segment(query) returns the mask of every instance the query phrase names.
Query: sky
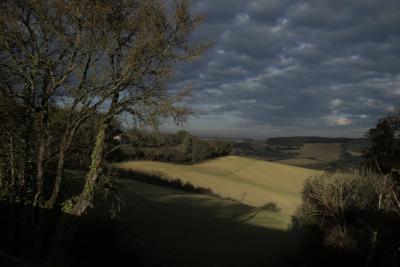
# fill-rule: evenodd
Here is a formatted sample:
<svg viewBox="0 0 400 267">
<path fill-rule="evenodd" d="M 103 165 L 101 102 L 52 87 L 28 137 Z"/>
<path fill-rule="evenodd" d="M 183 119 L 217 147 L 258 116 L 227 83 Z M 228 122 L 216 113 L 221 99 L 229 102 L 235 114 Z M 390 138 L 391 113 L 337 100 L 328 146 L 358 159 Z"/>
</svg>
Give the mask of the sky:
<svg viewBox="0 0 400 267">
<path fill-rule="evenodd" d="M 360 137 L 375 124 L 378 118 L 391 112 L 400 105 L 400 1 L 396 0 L 234 0 L 192 0 L 192 11 L 206 16 L 205 21 L 192 37 L 193 41 L 202 40 L 213 42 L 213 46 L 198 60 L 179 66 L 172 86 L 176 88 L 192 87 L 192 94 L 185 101 L 195 113 L 183 128 L 200 136 L 213 136 L 263 138 L 279 136 L 297 136 Z"/>
</svg>

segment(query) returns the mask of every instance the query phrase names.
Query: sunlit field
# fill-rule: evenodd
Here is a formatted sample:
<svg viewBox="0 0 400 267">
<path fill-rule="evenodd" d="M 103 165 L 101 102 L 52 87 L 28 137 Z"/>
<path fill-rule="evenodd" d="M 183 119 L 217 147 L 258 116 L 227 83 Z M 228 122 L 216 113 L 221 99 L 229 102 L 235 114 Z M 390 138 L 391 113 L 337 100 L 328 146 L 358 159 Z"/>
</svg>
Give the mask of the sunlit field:
<svg viewBox="0 0 400 267">
<path fill-rule="evenodd" d="M 208 188 L 223 198 L 228 198 L 250 206 L 259 208 L 272 203 L 276 205 L 279 210 L 279 214 L 286 218 L 284 221 L 284 225 L 288 223 L 292 214 L 293 214 L 300 203 L 300 194 L 304 181 L 309 177 L 323 173 L 320 171 L 302 168 L 242 157 L 234 156 L 230 156 L 208 161 L 200 164 L 190 165 L 181 165 L 148 161 L 137 161 L 118 163 L 113 165 L 118 168 L 127 169 L 154 174 L 159 174 L 163 176 L 167 179 L 174 179 L 178 178 L 184 182 L 188 182 L 196 186 Z"/>
</svg>

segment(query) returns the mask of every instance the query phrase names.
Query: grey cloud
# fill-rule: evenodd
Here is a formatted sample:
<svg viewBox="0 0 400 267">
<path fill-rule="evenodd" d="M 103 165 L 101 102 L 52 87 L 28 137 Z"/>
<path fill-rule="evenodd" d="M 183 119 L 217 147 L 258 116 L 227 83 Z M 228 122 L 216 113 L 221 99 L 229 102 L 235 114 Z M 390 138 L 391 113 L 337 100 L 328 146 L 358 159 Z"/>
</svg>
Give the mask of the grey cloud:
<svg viewBox="0 0 400 267">
<path fill-rule="evenodd" d="M 177 88 L 189 85 L 193 86 L 193 94 L 187 101 L 199 115 L 199 119 L 212 116 L 215 122 L 219 121 L 222 136 L 224 128 L 247 127 L 251 129 L 260 129 L 259 134 L 264 131 L 269 136 L 268 129 L 273 129 L 275 135 L 287 128 L 300 129 L 298 133 L 334 133 L 338 135 L 352 135 L 361 133 L 373 125 L 377 118 L 400 104 L 400 0 L 306 0 L 302 1 L 288 0 L 256 0 L 252 1 L 230 0 L 219 1 L 207 0 L 197 0 L 192 2 L 195 12 L 204 13 L 207 19 L 194 38 L 212 40 L 216 44 L 199 61 L 181 66 L 172 86 Z M 331 108 L 334 100 L 341 105 Z"/>
</svg>

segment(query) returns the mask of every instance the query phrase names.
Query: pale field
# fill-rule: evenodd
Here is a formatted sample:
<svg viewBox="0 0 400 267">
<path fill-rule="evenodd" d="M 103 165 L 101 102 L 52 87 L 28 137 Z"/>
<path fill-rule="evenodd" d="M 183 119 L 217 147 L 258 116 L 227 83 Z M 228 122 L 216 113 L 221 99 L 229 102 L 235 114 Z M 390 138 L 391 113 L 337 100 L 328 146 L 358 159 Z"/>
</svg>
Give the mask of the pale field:
<svg viewBox="0 0 400 267">
<path fill-rule="evenodd" d="M 297 166 L 302 166 L 312 164 L 317 164 L 326 163 L 324 162 L 319 160 L 303 158 L 293 158 L 289 159 L 286 159 L 274 161 L 274 163 L 277 163 L 290 165 Z"/>
<path fill-rule="evenodd" d="M 305 143 L 299 150 L 295 150 L 300 154 L 295 157 L 305 159 L 311 157 L 315 158 L 318 160 L 329 162 L 335 161 L 339 159 L 340 155 L 341 148 L 341 144 L 339 143 L 331 143 L 333 144 L 325 143 Z"/>
<path fill-rule="evenodd" d="M 320 171 L 291 166 L 259 160 L 235 156 L 229 156 L 193 165 L 180 165 L 167 163 L 147 161 L 135 161 L 119 163 L 113 165 L 118 168 L 127 169 L 153 174 L 160 174 L 167 179 L 174 179 L 178 178 L 184 182 L 188 182 L 195 186 L 209 188 L 215 193 L 225 198 L 233 199 L 247 205 L 255 207 L 260 207 L 268 203 L 275 203 L 280 210 L 279 214 L 283 216 L 288 220 L 294 213 L 301 203 L 300 194 L 305 180 L 309 177 L 321 174 L 323 173 Z"/>
</svg>

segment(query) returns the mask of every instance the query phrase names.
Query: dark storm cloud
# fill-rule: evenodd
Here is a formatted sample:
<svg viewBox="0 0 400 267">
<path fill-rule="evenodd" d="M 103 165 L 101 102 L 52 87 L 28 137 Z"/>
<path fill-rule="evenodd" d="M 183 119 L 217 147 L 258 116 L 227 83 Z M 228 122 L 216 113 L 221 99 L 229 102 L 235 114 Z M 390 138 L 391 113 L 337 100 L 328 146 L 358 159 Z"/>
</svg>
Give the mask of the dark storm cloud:
<svg viewBox="0 0 400 267">
<path fill-rule="evenodd" d="M 210 118 L 222 129 L 235 126 L 264 129 L 266 125 L 275 129 L 274 134 L 287 133 L 288 128 L 293 129 L 293 133 L 307 134 L 306 128 L 312 133 L 339 135 L 349 135 L 360 134 L 375 123 L 376 119 L 400 104 L 400 0 L 309 0 L 305 1 L 285 0 L 259 0 L 253 1 L 231 0 L 197 0 L 192 2 L 194 11 L 206 15 L 206 20 L 193 39 L 204 39 L 213 41 L 215 45 L 197 62 L 179 68 L 175 86 L 180 87 L 189 85 L 193 86 L 193 94 L 187 101 L 199 115 L 198 120 L 200 124 Z M 268 130 L 260 134 L 269 135 Z"/>
</svg>

